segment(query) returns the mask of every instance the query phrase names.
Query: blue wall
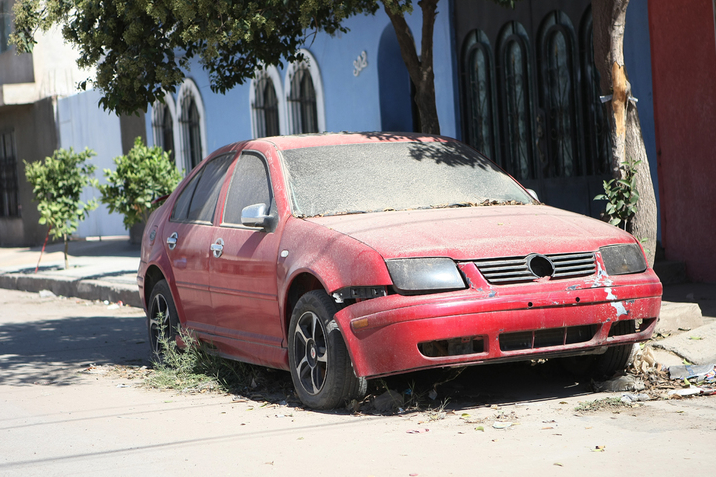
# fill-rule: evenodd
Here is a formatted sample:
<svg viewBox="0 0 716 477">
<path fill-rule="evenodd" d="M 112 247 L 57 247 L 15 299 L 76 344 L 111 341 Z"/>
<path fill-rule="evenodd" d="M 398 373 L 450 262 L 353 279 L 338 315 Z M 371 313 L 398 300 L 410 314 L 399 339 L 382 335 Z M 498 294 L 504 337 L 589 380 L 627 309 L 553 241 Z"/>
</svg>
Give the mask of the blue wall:
<svg viewBox="0 0 716 477">
<path fill-rule="evenodd" d="M 624 51 L 627 74 L 632 87 L 632 95 L 639 100 L 637 106 L 644 141 L 657 201 L 659 207 L 659 196 L 657 168 L 652 79 L 650 39 L 648 15 L 648 0 L 631 0 L 627 12 L 624 43 Z M 658 239 L 661 239 L 661 214 L 658 214 Z"/>
<path fill-rule="evenodd" d="M 412 127 L 409 103 L 410 86 L 402 59 L 394 50 L 380 52 L 381 38 L 386 30 L 394 35 L 389 19 L 382 9 L 374 16 L 358 16 L 349 19 L 345 24 L 351 31 L 333 36 L 321 32 L 305 46 L 315 58 L 319 68 L 324 90 L 326 129 L 330 131 L 373 131 L 400 127 L 404 130 Z M 187 76 L 194 80 L 200 90 L 206 113 L 207 151 L 211 152 L 227 143 L 252 138 L 249 80 L 223 95 L 211 92 L 208 77 L 197 61 L 193 61 Z M 445 10 L 437 15 L 434 36 L 434 61 L 436 98 L 442 135 L 457 136 L 454 56 L 448 9 L 449 2 L 445 1 Z M 420 52 L 422 17 L 418 6 L 407 19 Z M 385 91 L 385 73 L 382 92 L 379 77 L 380 62 L 384 72 L 390 69 L 406 76 L 398 81 L 388 82 L 391 90 Z M 368 65 L 356 77 L 353 63 L 362 52 L 366 50 Z M 147 136 L 152 144 L 151 113 L 150 107 L 146 118 Z M 394 114 L 390 119 L 386 114 L 391 107 Z M 279 69 L 282 79 L 286 70 Z M 399 91 L 401 81 L 404 85 L 403 92 Z M 381 112 L 381 95 L 383 100 L 383 109 Z"/>
</svg>

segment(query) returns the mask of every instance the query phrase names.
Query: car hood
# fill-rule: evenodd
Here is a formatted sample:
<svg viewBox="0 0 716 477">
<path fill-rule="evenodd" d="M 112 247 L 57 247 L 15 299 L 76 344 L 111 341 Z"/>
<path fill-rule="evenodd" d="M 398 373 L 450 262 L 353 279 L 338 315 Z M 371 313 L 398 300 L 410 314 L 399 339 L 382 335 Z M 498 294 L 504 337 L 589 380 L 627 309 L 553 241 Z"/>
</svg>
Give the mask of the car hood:
<svg viewBox="0 0 716 477">
<path fill-rule="evenodd" d="M 604 245 L 616 243 L 634 243 L 634 238 L 630 234 L 601 221 L 566 211 L 542 205 L 522 205 L 518 206 L 495 206 L 383 212 L 311 218 L 307 220 L 349 236 L 373 248 L 386 259 L 416 257 L 450 257 L 456 260 L 466 260 L 495 257 L 522 256 L 532 253 L 544 254 L 593 251 Z"/>
</svg>

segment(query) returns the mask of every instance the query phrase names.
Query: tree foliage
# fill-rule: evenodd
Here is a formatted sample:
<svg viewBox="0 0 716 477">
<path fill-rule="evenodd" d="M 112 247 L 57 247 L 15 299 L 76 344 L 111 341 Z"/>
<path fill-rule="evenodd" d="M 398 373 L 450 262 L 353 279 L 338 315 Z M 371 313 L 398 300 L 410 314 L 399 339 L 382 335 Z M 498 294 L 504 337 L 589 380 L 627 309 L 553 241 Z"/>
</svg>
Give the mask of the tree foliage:
<svg viewBox="0 0 716 477">
<path fill-rule="evenodd" d="M 174 190 L 182 177 L 181 172 L 177 169 L 167 153 L 160 147 L 156 146 L 151 148 L 144 145 L 141 138 L 137 136 L 133 147 L 127 155 L 116 157 L 114 161 L 116 166 L 115 170 L 104 169 L 104 173 L 107 183 L 99 186 L 102 197 L 101 201 L 107 205 L 110 211 L 120 213 L 124 215 L 123 223 L 127 229 L 137 223 L 146 221 L 153 210 L 157 208 L 160 204 L 153 204 L 154 200 L 170 193 Z"/>
<path fill-rule="evenodd" d="M 348 32 L 343 20 L 358 14 L 375 14 L 382 5 L 393 24 L 408 72 L 416 88 L 416 98 L 423 132 L 440 133 L 435 100 L 433 61 L 433 31 L 439 0 L 421 0 L 416 2 L 422 12 L 421 45 L 419 54 L 404 14 L 413 12 L 413 0 L 233 0 L 106 0 L 102 2 L 91 0 L 18 0 L 15 5 L 15 32 L 10 39 L 22 53 L 32 51 L 37 30 L 46 31 L 56 25 L 60 26 L 65 39 L 79 50 L 78 66 L 86 68 L 96 67 L 96 76 L 90 82 L 103 93 L 99 105 L 118 113 L 133 113 L 162 98 L 165 91 L 173 93 L 183 81 L 191 60 L 196 57 L 208 73 L 212 91 L 222 93 L 254 76 L 257 68 L 301 59 L 298 49 L 307 46 L 317 32 Z M 492 0 L 504 6 L 513 6 L 516 0 Z"/>
<path fill-rule="evenodd" d="M 24 160 L 27 180 L 33 185 L 33 193 L 37 202 L 40 215 L 39 224 L 50 226 L 49 234 L 56 238 L 63 237 L 65 244 L 65 265 L 67 269 L 67 237 L 76 231 L 80 221 L 87 217 L 89 212 L 97 207 L 97 202 L 94 198 L 85 203 L 80 200 L 80 196 L 84 187 L 90 185 L 96 187 L 98 181 L 92 177 L 97 166 L 87 164 L 87 160 L 97 154 L 89 149 L 76 153 L 71 147 L 69 150 L 59 149 L 54 152 L 52 157 L 46 157 L 44 161 L 31 163 Z"/>
<path fill-rule="evenodd" d="M 252 77 L 258 67 L 299 59 L 298 49 L 310 41 L 310 36 L 320 30 L 331 33 L 348 31 L 341 24 L 345 18 L 360 13 L 374 13 L 377 9 L 376 1 L 360 0 L 232 0 L 110 0 L 99 2 L 92 0 L 18 0 L 15 5 L 15 32 L 11 38 L 20 52 L 31 52 L 35 44 L 35 34 L 38 30 L 45 31 L 56 25 L 60 26 L 64 39 L 79 50 L 78 66 L 85 68 L 96 67 L 96 76 L 90 82 L 104 94 L 99 103 L 105 108 L 120 113 L 133 113 L 163 97 L 165 91 L 173 93 L 182 82 L 191 60 L 196 57 L 209 73 L 212 91 L 222 93 Z"/>
</svg>

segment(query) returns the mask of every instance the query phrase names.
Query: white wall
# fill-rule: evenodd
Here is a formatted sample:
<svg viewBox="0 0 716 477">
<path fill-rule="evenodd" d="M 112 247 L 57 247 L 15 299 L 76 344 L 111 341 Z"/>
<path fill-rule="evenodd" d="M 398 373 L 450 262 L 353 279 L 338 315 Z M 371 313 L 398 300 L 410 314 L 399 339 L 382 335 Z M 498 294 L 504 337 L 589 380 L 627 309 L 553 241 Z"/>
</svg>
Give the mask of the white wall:
<svg viewBox="0 0 716 477">
<path fill-rule="evenodd" d="M 97 105 L 101 95 L 93 90 L 58 100 L 59 143 L 61 148 L 67 149 L 71 147 L 76 151 L 83 151 L 86 147 L 98 153 L 89 162 L 97 167 L 95 176 L 101 184 L 105 182 L 103 169 L 115 169 L 113 158 L 122 155 L 121 130 L 119 116 L 106 112 Z M 98 208 L 90 212 L 88 217 L 80 224 L 76 235 L 80 237 L 122 235 L 128 234 L 122 222 L 123 216 L 119 214 L 111 214 L 101 202 Z M 99 201 L 100 195 L 98 189 L 86 188 L 80 198 L 85 202 L 94 197 Z"/>
</svg>

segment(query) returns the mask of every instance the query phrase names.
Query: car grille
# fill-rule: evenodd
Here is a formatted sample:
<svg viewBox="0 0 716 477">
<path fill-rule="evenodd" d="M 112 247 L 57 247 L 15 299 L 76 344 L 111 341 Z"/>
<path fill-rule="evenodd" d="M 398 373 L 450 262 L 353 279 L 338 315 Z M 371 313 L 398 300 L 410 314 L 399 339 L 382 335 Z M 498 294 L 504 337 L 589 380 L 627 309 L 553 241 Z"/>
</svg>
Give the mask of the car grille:
<svg viewBox="0 0 716 477">
<path fill-rule="evenodd" d="M 529 269 L 528 262 L 528 256 L 516 257 L 498 258 L 474 260 L 474 263 L 488 282 L 495 284 L 517 283 L 533 281 L 540 278 Z M 595 256 L 594 252 L 580 252 L 582 253 L 559 254 L 544 255 L 552 264 L 554 268 L 552 279 L 560 279 L 580 277 L 590 275 L 596 272 Z"/>
</svg>

